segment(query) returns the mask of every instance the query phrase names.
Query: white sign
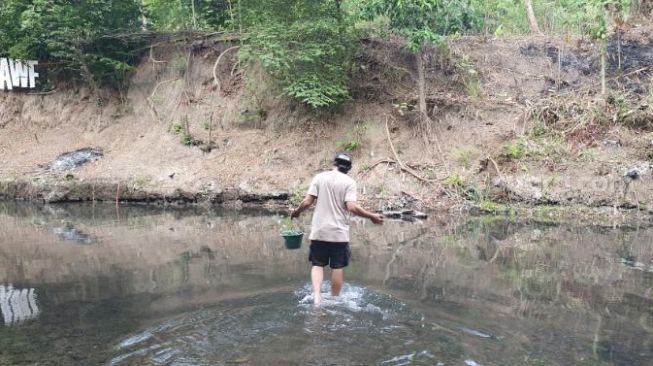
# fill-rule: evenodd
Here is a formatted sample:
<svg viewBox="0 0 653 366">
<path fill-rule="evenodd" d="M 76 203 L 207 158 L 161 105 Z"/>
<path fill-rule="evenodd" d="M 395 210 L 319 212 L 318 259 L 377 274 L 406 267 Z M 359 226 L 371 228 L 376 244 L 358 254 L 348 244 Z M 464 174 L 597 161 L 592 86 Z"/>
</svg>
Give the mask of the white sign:
<svg viewBox="0 0 653 366">
<path fill-rule="evenodd" d="M 0 58 L 0 90 L 13 90 L 13 88 L 27 88 L 32 89 L 36 87 L 36 78 L 39 78 L 39 73 L 35 72 L 35 67 L 38 63 L 38 61 L 31 61 L 21 62 L 6 58 Z"/>
<path fill-rule="evenodd" d="M 37 318 L 40 313 L 40 310 L 37 304 L 35 289 L 31 288 L 27 289 L 20 289 L 14 288 L 12 284 L 5 286 L 4 284 L 0 284 L 0 312 L 6 326 L 15 325 L 28 320 Z"/>
</svg>

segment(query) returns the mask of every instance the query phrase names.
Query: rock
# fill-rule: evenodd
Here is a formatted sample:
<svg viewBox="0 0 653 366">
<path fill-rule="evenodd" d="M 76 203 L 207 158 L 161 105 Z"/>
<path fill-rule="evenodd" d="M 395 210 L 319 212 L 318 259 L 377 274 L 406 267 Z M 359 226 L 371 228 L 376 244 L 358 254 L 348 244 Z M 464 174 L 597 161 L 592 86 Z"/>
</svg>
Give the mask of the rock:
<svg viewBox="0 0 653 366">
<path fill-rule="evenodd" d="M 80 230 L 73 227 L 65 227 L 61 228 L 54 228 L 53 232 L 63 240 L 73 241 L 82 244 L 86 244 L 86 245 L 94 243 L 96 239 Z"/>
<path fill-rule="evenodd" d="M 651 168 L 651 166 L 647 164 L 641 164 L 633 166 L 625 171 L 624 176 L 633 180 L 635 180 L 646 174 Z"/>
<path fill-rule="evenodd" d="M 412 210 L 405 210 L 403 211 L 382 211 L 382 215 L 387 218 L 394 219 L 400 219 L 406 221 L 413 221 L 417 219 L 425 219 L 428 217 L 425 213 Z"/>
<path fill-rule="evenodd" d="M 620 140 L 618 139 L 604 139 L 602 143 L 607 146 L 621 146 Z"/>
<path fill-rule="evenodd" d="M 418 219 L 426 219 L 428 217 L 427 214 L 422 212 L 416 211 L 413 216 Z"/>
<path fill-rule="evenodd" d="M 98 161 L 103 155 L 103 150 L 99 148 L 83 148 L 71 152 L 67 152 L 60 155 L 54 160 L 48 164 L 46 170 L 52 172 L 74 170 L 90 162 Z"/>
<path fill-rule="evenodd" d="M 637 179 L 639 178 L 641 174 L 639 169 L 637 168 L 631 168 L 624 174 L 625 176 L 630 178 L 633 179 Z"/>
<path fill-rule="evenodd" d="M 401 212 L 395 211 L 385 211 L 381 214 L 383 214 L 383 216 L 387 218 L 400 219 L 402 216 Z"/>
</svg>

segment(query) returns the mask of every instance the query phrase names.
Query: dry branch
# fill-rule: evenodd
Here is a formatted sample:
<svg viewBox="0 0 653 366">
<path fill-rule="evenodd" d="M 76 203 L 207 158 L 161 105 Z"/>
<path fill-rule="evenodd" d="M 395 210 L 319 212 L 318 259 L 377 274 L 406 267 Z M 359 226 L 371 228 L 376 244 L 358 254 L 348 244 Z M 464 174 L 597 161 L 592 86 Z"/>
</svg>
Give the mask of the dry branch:
<svg viewBox="0 0 653 366">
<path fill-rule="evenodd" d="M 28 95 L 48 95 L 53 94 L 57 92 L 57 89 L 54 89 L 54 90 L 43 92 L 30 92 L 26 94 Z"/>
<path fill-rule="evenodd" d="M 154 57 L 153 52 L 153 46 L 150 46 L 149 53 L 149 60 L 153 62 L 152 63 L 156 64 L 157 63 L 167 63 L 167 61 L 156 60 Z"/>
<path fill-rule="evenodd" d="M 240 48 L 240 46 L 233 46 L 228 48 L 219 55 L 213 67 L 213 73 L 214 81 L 217 87 L 218 96 L 221 96 L 221 90 L 220 81 L 217 75 L 217 68 L 221 59 L 227 52 Z"/>
<path fill-rule="evenodd" d="M 149 105 L 154 118 L 158 121 L 161 122 L 157 111 L 155 107 L 154 106 L 153 99 L 159 87 L 164 83 L 176 81 L 178 79 L 168 79 L 170 80 L 165 80 L 158 83 L 157 84 L 153 89 L 152 93 L 150 95 L 147 99 Z"/>
</svg>

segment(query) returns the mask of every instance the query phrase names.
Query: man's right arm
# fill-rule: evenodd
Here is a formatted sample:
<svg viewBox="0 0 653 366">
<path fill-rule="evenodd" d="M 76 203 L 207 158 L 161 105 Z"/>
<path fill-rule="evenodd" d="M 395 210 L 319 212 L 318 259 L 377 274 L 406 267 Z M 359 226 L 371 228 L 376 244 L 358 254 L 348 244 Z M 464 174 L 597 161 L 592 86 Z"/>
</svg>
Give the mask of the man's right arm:
<svg viewBox="0 0 653 366">
<path fill-rule="evenodd" d="M 311 206 L 315 201 L 316 197 L 309 194 L 305 196 L 305 197 L 296 209 L 291 212 L 291 218 L 298 218 L 301 213 L 302 212 Z"/>
<path fill-rule="evenodd" d="M 362 208 L 356 202 L 350 201 L 351 202 L 346 202 L 346 206 L 348 211 L 355 215 L 365 218 L 369 219 L 375 224 L 383 224 L 383 215 L 373 213 Z"/>
</svg>

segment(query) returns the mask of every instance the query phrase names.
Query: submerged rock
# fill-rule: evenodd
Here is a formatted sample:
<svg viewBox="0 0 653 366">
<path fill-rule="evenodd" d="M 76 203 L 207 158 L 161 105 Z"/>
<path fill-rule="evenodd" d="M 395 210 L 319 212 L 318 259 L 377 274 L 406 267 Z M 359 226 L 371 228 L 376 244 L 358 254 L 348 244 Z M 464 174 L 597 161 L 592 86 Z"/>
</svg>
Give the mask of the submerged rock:
<svg viewBox="0 0 653 366">
<path fill-rule="evenodd" d="M 103 155 L 103 150 L 100 148 L 83 148 L 71 152 L 67 152 L 60 155 L 54 160 L 48 164 L 46 170 L 52 172 L 67 171 L 76 169 L 90 162 L 98 161 Z"/>
<path fill-rule="evenodd" d="M 382 215 L 387 218 L 392 219 L 400 219 L 406 221 L 413 221 L 417 219 L 422 220 L 427 218 L 426 214 L 422 212 L 411 210 L 405 210 L 401 211 L 382 211 Z"/>
<path fill-rule="evenodd" d="M 63 240 L 74 241 L 80 244 L 92 244 L 97 240 L 90 235 L 85 233 L 80 230 L 73 227 L 65 227 L 61 228 L 54 228 L 53 232 Z"/>
</svg>

